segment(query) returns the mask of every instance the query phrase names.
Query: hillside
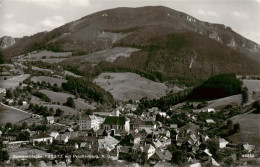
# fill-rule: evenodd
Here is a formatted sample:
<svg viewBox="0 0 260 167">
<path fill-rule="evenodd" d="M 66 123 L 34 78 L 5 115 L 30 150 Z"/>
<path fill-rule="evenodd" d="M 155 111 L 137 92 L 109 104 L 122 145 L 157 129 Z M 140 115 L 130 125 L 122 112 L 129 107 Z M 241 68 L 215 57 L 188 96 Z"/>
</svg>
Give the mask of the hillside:
<svg viewBox="0 0 260 167">
<path fill-rule="evenodd" d="M 118 69 L 121 71 L 134 71 L 137 73 L 143 73 L 158 81 L 183 82 L 188 79 L 190 83 L 184 84 L 194 84 L 209 77 L 212 73 L 216 74 L 226 72 L 233 72 L 239 74 L 260 74 L 260 69 L 258 67 L 260 63 L 260 46 L 236 33 L 229 27 L 219 24 L 213 24 L 201 21 L 189 15 L 161 6 L 155 6 L 153 7 L 127 8 L 119 8 L 102 11 L 89 15 L 80 19 L 57 28 L 49 32 L 42 32 L 29 37 L 25 37 L 16 42 L 14 45 L 4 50 L 3 52 L 6 59 L 36 50 L 67 51 L 73 52 L 73 55 L 85 55 L 112 48 L 117 46 L 124 47 L 131 47 L 141 49 L 140 51 L 133 53 L 131 57 L 123 58 L 119 57 L 112 63 L 101 61 L 95 69 L 90 71 L 95 73 L 94 77 L 101 72 Z M 82 63 L 80 67 L 70 59 L 65 63 L 72 64 L 84 70 L 84 65 L 89 66 L 87 62 Z"/>
</svg>

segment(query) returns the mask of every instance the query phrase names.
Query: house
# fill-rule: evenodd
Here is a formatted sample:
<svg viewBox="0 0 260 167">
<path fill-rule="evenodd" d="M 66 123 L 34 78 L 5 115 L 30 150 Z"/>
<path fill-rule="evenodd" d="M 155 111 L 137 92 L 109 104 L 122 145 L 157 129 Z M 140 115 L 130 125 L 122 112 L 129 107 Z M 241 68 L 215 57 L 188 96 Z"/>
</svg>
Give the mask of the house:
<svg viewBox="0 0 260 167">
<path fill-rule="evenodd" d="M 10 149 L 11 148 L 18 148 L 23 144 L 29 144 L 29 141 L 16 141 L 12 142 L 7 142 L 5 143 L 6 147 Z"/>
<path fill-rule="evenodd" d="M 150 159 L 152 160 L 159 161 L 170 161 L 172 158 L 172 154 L 167 150 L 161 150 L 157 151 L 152 155 Z"/>
<path fill-rule="evenodd" d="M 104 122 L 105 119 L 101 117 L 98 117 L 94 115 L 90 115 L 86 117 L 81 117 L 79 121 L 79 129 L 82 130 L 88 130 L 93 129 L 94 131 L 98 131 L 96 130 L 100 129 L 100 125 Z"/>
<path fill-rule="evenodd" d="M 141 136 L 137 133 L 131 133 L 131 134 L 133 137 L 132 143 L 135 145 L 140 144 L 141 138 Z"/>
<path fill-rule="evenodd" d="M 6 94 L 6 89 L 4 88 L 0 88 L 0 95 L 1 93 Z"/>
<path fill-rule="evenodd" d="M 154 154 L 156 149 L 155 150 L 155 146 L 154 148 L 151 144 L 146 144 L 148 145 L 143 145 L 145 146 L 141 147 L 142 152 L 148 153 L 147 154 L 147 159 L 148 159 Z"/>
<path fill-rule="evenodd" d="M 244 149 L 248 152 L 252 152 L 255 148 L 255 146 L 254 145 L 250 145 L 247 143 L 246 142 L 243 146 Z"/>
<path fill-rule="evenodd" d="M 56 139 L 58 142 L 64 144 L 68 142 L 69 140 L 69 136 L 65 134 L 60 134 Z"/>
<path fill-rule="evenodd" d="M 216 122 L 212 119 L 206 119 L 206 121 L 209 125 L 210 123 L 214 123 Z"/>
<path fill-rule="evenodd" d="M 34 145 L 37 143 L 44 142 L 48 144 L 53 142 L 53 137 L 50 136 L 46 134 L 42 133 L 43 134 L 40 134 L 37 136 L 31 138 L 30 141 Z"/>
<path fill-rule="evenodd" d="M 164 147 L 170 145 L 171 145 L 171 138 L 165 137 L 161 137 L 163 138 L 159 138 L 160 142 L 162 143 Z"/>
<path fill-rule="evenodd" d="M 18 136 L 16 135 L 18 134 L 4 134 L 3 133 L 2 138 L 4 141 L 10 141 L 8 142 L 15 141 L 16 141 Z"/>
<path fill-rule="evenodd" d="M 138 130 L 146 129 L 150 129 L 152 130 L 156 129 L 156 124 L 152 121 L 145 121 L 140 117 L 138 117 L 134 120 L 133 125 L 133 129 L 140 129 Z"/>
<path fill-rule="evenodd" d="M 86 136 L 82 139 L 85 141 L 80 143 L 80 148 L 84 148 L 88 150 L 89 151 L 94 151 L 98 149 L 98 141 L 97 137 L 93 136 Z"/>
<path fill-rule="evenodd" d="M 106 118 L 103 124 L 104 129 L 108 131 L 109 129 L 112 133 L 113 130 L 114 133 L 122 131 L 129 132 L 130 130 L 130 120 L 128 118 L 124 117 L 111 116 Z"/>
<path fill-rule="evenodd" d="M 52 139 L 56 139 L 59 135 L 59 133 L 57 132 L 51 132 L 50 136 L 54 138 Z"/>
<path fill-rule="evenodd" d="M 22 105 L 27 105 L 27 103 L 28 102 L 24 101 L 23 100 Z"/>
<path fill-rule="evenodd" d="M 219 138 L 218 144 L 219 142 L 219 148 L 225 148 L 226 146 L 229 142 L 224 139 L 225 138 Z"/>
<path fill-rule="evenodd" d="M 163 146 L 163 145 L 160 141 L 160 140 L 155 139 L 155 141 L 153 141 L 153 144 L 155 148 L 159 148 Z"/>
<path fill-rule="evenodd" d="M 53 116 L 50 116 L 46 117 L 46 119 L 48 124 L 53 124 L 54 122 L 54 117 Z"/>
<path fill-rule="evenodd" d="M 98 151 L 103 150 L 107 150 L 105 151 L 109 152 L 115 148 L 116 146 L 120 141 L 119 141 L 113 137 L 111 136 L 107 136 L 103 139 L 98 139 Z"/>
</svg>

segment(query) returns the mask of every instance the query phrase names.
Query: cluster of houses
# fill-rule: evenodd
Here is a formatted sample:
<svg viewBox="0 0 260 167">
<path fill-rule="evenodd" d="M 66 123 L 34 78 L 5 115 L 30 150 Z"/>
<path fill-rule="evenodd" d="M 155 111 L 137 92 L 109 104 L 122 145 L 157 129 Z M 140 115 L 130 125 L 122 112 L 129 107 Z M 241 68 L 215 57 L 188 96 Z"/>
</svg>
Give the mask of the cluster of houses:
<svg viewBox="0 0 260 167">
<path fill-rule="evenodd" d="M 200 133 L 201 128 L 195 123 L 194 119 L 190 116 L 192 121 L 181 127 L 176 124 L 172 124 L 166 126 L 156 120 L 155 115 L 159 114 L 163 117 L 170 118 L 166 113 L 162 112 L 156 107 L 152 108 L 138 116 L 131 112 L 135 110 L 135 106 L 128 106 L 127 109 L 121 107 L 116 109 L 112 112 L 94 112 L 93 115 L 81 115 L 77 123 L 78 128 L 64 127 L 63 130 L 57 131 L 53 130 L 45 133 L 41 133 L 27 129 L 26 130 L 30 135 L 30 141 L 17 141 L 17 135 L 13 134 L 2 134 L 2 138 L 5 142 L 7 148 L 18 148 L 22 145 L 26 145 L 30 144 L 34 146 L 38 145 L 42 143 L 48 145 L 54 142 L 60 145 L 66 145 L 71 140 L 76 140 L 75 149 L 83 149 L 87 154 L 92 155 L 98 152 L 101 156 L 105 156 L 115 160 L 120 160 L 120 156 L 122 153 L 132 155 L 132 154 L 145 153 L 147 160 L 153 164 L 169 163 L 173 157 L 172 153 L 167 149 L 171 145 L 175 145 L 178 147 L 185 145 L 188 149 L 186 151 L 196 156 L 197 150 L 201 151 L 201 159 L 195 159 L 191 156 L 187 160 L 190 167 L 195 167 L 202 166 L 201 161 L 210 163 L 214 166 L 220 166 L 219 162 L 213 158 L 212 151 L 211 153 L 207 147 L 205 150 L 199 150 L 200 146 L 203 142 L 212 141 L 217 142 L 219 149 L 223 149 L 233 146 L 226 139 L 216 137 L 210 139 L 208 135 Z M 244 157 L 253 157 L 254 146 L 247 144 L 244 145 L 245 154 L 241 155 Z M 50 116 L 46 118 L 46 122 L 51 127 L 55 122 L 54 116 Z M 195 110 L 193 113 L 208 112 L 215 112 L 215 109 Z M 207 119 L 207 123 L 214 123 L 214 120 Z"/>
</svg>

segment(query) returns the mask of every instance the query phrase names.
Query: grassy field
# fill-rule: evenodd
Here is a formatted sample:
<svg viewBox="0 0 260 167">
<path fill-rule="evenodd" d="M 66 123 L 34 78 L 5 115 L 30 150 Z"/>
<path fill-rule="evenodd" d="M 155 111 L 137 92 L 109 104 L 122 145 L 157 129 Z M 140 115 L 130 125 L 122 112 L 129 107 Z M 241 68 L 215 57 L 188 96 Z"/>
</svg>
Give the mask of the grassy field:
<svg viewBox="0 0 260 167">
<path fill-rule="evenodd" d="M 88 55 L 87 54 L 86 60 L 87 60 L 93 63 L 98 63 L 103 60 L 106 61 L 113 62 L 119 57 L 130 57 L 130 55 L 134 52 L 136 52 L 140 50 L 140 49 L 133 48 L 127 47 L 118 47 L 110 49 L 109 49 L 102 51 L 98 52 Z"/>
<path fill-rule="evenodd" d="M 241 97 L 242 99 L 241 95 L 232 95 L 234 96 L 229 96 L 224 98 L 216 99 L 217 100 L 208 101 L 208 108 L 222 109 L 228 105 L 240 105 L 241 103 Z"/>
<path fill-rule="evenodd" d="M 6 107 L 1 104 L 0 105 L 0 125 L 4 124 L 8 122 L 14 123 L 18 123 L 18 122 L 28 118 L 32 115 L 28 114 L 27 114 L 17 110 Z"/>
<path fill-rule="evenodd" d="M 167 86 L 165 84 L 152 81 L 142 77 L 139 75 L 132 73 L 102 73 L 93 81 L 96 83 L 104 89 L 112 94 L 115 99 L 124 101 L 129 99 L 136 100 L 140 99 L 143 97 L 147 97 L 152 99 L 156 99 L 161 97 L 165 94 L 167 90 Z"/>
<path fill-rule="evenodd" d="M 77 114 L 77 111 L 69 107 L 60 105 L 43 105 L 46 106 L 49 108 L 53 108 L 55 112 L 56 110 L 57 109 L 59 108 L 64 111 L 64 115 L 73 115 Z"/>
<path fill-rule="evenodd" d="M 0 87 L 3 88 L 14 88 L 20 84 L 18 83 L 21 83 L 31 75 L 27 74 L 22 74 L 24 75 L 14 76 L 7 76 L 5 81 L 4 79 L 5 78 L 4 76 L 0 76 Z"/>
<path fill-rule="evenodd" d="M 235 123 L 239 123 L 240 125 L 240 133 L 238 133 L 230 137 L 231 140 L 235 142 L 242 143 L 249 142 L 247 143 L 252 144 L 256 146 L 256 150 L 260 151 L 260 124 L 259 122 L 260 118 L 260 114 L 246 113 L 244 114 L 238 115 L 232 118 L 232 121 Z"/>
<path fill-rule="evenodd" d="M 61 83 L 65 83 L 68 81 L 64 79 L 60 79 L 51 77 L 41 76 L 37 76 L 39 77 L 33 77 L 32 76 L 31 81 L 35 82 L 39 82 L 37 81 L 41 82 L 44 81 L 51 84 L 52 85 L 54 85 L 56 83 L 59 87 L 63 84 Z"/>
<path fill-rule="evenodd" d="M 66 102 L 69 97 L 75 98 L 75 96 L 67 93 L 57 92 L 46 90 L 41 90 L 39 91 L 45 94 L 50 98 L 52 102 L 58 102 L 62 104 Z"/>
</svg>

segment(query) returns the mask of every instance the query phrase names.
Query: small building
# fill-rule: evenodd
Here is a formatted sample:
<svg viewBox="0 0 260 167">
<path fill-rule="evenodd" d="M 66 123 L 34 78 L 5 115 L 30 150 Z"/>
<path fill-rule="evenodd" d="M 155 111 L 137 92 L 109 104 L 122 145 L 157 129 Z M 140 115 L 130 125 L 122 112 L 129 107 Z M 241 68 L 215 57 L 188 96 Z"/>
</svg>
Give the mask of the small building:
<svg viewBox="0 0 260 167">
<path fill-rule="evenodd" d="M 255 148 L 255 146 L 253 145 L 248 144 L 250 143 L 245 143 L 243 146 L 244 149 L 248 152 L 252 152 Z"/>
<path fill-rule="evenodd" d="M 57 132 L 51 132 L 50 136 L 54 138 L 52 139 L 56 139 L 59 135 L 59 133 Z"/>
<path fill-rule="evenodd" d="M 210 123 L 214 124 L 216 122 L 212 119 L 206 119 L 206 121 L 208 124 L 212 124 Z"/>
<path fill-rule="evenodd" d="M 50 116 L 46 117 L 46 120 L 48 124 L 53 124 L 54 122 L 54 117 L 53 116 Z"/>
<path fill-rule="evenodd" d="M 227 141 L 223 138 L 219 138 L 219 148 L 225 148 L 226 146 L 229 142 Z"/>
<path fill-rule="evenodd" d="M 27 103 L 28 102 L 24 101 L 23 100 L 22 105 L 27 105 Z"/>
</svg>

